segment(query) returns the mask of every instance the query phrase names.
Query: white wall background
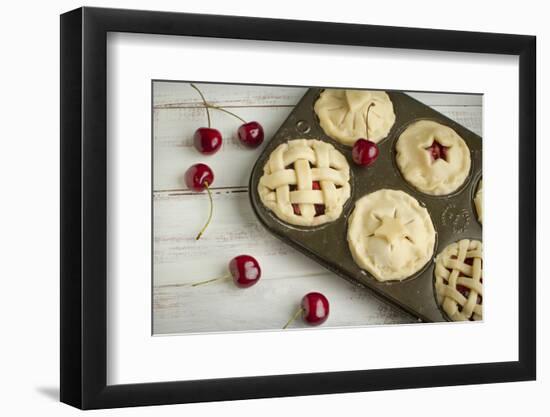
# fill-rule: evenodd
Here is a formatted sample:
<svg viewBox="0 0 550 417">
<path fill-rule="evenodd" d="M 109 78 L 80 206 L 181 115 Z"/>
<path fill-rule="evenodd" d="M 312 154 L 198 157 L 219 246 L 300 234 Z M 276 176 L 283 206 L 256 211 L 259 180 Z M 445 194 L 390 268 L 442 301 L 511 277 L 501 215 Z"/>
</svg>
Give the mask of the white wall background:
<svg viewBox="0 0 550 417">
<path fill-rule="evenodd" d="M 9 2 L 3 5 L 0 42 L 2 47 L 0 105 L 1 134 L 0 161 L 0 181 L 2 193 L 0 208 L 0 314 L 3 333 L 0 344 L 0 409 L 2 415 L 76 415 L 78 411 L 57 402 L 58 389 L 59 221 L 59 17 L 60 13 L 81 6 L 79 1 L 62 0 L 55 2 Z M 550 149 L 541 139 L 549 134 L 549 124 L 541 120 L 549 102 L 550 86 L 539 75 L 550 70 L 550 30 L 542 1 L 499 2 L 497 10 L 494 3 L 465 0 L 443 8 L 440 1 L 420 1 L 362 2 L 342 0 L 336 3 L 296 1 L 263 2 L 254 0 L 204 0 L 199 2 L 128 0 L 115 2 L 87 0 L 89 6 L 116 7 L 332 21 L 530 34 L 538 35 L 539 186 L 539 213 L 550 210 L 549 195 L 541 193 L 550 173 L 549 165 L 541 166 Z M 550 307 L 543 294 L 550 292 L 550 284 L 545 279 L 546 267 L 539 267 L 538 303 L 539 307 L 539 361 L 537 382 L 322 396 L 102 411 L 93 415 L 155 415 L 232 416 L 298 414 L 333 415 L 345 410 L 361 410 L 362 414 L 383 413 L 387 415 L 460 416 L 475 409 L 475 415 L 519 414 L 542 415 L 550 409 L 546 396 L 550 386 L 550 367 L 548 363 Z M 539 260 L 550 250 L 550 224 L 547 217 L 539 216 Z"/>
</svg>

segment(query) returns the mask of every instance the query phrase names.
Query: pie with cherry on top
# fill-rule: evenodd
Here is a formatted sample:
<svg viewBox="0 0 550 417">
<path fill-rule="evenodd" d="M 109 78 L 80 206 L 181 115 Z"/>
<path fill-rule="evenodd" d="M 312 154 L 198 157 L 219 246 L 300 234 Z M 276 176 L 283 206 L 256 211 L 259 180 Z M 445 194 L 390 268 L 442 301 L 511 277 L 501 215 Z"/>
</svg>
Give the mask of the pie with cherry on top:
<svg viewBox="0 0 550 417">
<path fill-rule="evenodd" d="M 449 318 L 454 321 L 473 321 L 482 320 L 483 286 L 482 245 L 481 241 L 464 239 L 449 245 L 436 257 L 435 268 L 435 290 L 438 303 Z"/>
<path fill-rule="evenodd" d="M 346 158 L 330 144 L 319 140 L 295 139 L 282 144 L 273 150 L 263 170 L 263 175 L 260 179 L 258 186 L 258 193 L 263 204 L 268 208 L 281 220 L 292 225 L 305 226 L 316 226 L 336 220 L 341 214 L 345 203 L 350 196 L 350 169 Z"/>
<path fill-rule="evenodd" d="M 388 136 L 389 132 L 395 122 L 395 115 L 393 105 L 387 93 L 383 91 L 325 89 L 321 94 L 314 107 L 315 112 L 319 118 L 320 126 L 328 136 L 345 145 L 352 146 L 360 137 L 376 143 Z"/>
<path fill-rule="evenodd" d="M 436 233 L 430 216 L 426 208 L 421 206 L 417 200 L 403 191 L 387 189 L 383 189 L 366 195 L 357 201 L 353 212 L 350 217 L 347 238 L 352 256 L 357 265 L 371 274 L 379 281 L 402 280 L 411 276 L 423 268 L 432 257 L 434 249 Z"/>
<path fill-rule="evenodd" d="M 469 173 L 471 164 L 470 150 L 463 139 L 451 128 L 436 122 L 427 120 L 420 120 L 407 127 L 399 137 L 396 146 L 397 155 L 396 160 L 398 166 L 406 181 L 422 192 L 432 195 L 447 195 L 457 190 L 465 181 Z"/>
</svg>

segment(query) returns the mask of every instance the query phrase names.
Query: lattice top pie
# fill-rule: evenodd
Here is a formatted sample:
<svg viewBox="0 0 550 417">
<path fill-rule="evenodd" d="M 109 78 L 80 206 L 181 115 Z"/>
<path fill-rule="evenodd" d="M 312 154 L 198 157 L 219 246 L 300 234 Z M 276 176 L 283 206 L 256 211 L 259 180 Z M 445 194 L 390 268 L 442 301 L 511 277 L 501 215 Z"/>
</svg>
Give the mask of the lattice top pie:
<svg viewBox="0 0 550 417">
<path fill-rule="evenodd" d="M 436 258 L 435 275 L 435 285 L 437 301 L 449 318 L 454 321 L 482 320 L 483 286 L 482 245 L 481 241 L 464 239 L 447 246 Z"/>
<path fill-rule="evenodd" d="M 420 205 L 418 201 L 403 191 L 384 189 L 367 195 L 358 200 L 349 221 L 348 236 L 348 242 L 353 258 L 358 265 L 372 274 L 378 281 L 402 280 L 412 275 L 421 269 L 432 257 L 435 243 L 435 230 L 428 211 Z"/>
<path fill-rule="evenodd" d="M 395 121 L 393 105 L 388 95 L 382 91 L 325 89 L 321 94 L 314 107 L 322 128 L 328 136 L 346 145 L 351 146 L 360 138 L 368 139 L 374 142 L 378 142 L 387 136 Z"/>
<path fill-rule="evenodd" d="M 479 222 L 483 224 L 483 199 L 482 195 L 483 195 L 482 181 L 480 180 L 478 187 L 478 189 L 475 196 L 474 201 L 477 213 Z"/>
<path fill-rule="evenodd" d="M 318 140 L 296 139 L 280 145 L 273 151 L 264 167 L 264 173 L 259 182 L 258 190 L 262 203 L 276 214 L 278 218 L 290 224 L 304 226 L 315 226 L 336 220 L 341 215 L 343 206 L 350 196 L 350 181 L 349 165 L 345 157 L 330 144 Z"/>
<path fill-rule="evenodd" d="M 420 191 L 433 195 L 444 195 L 452 193 L 462 185 L 469 174 L 471 162 L 470 152 L 465 142 L 453 129 L 433 121 L 423 120 L 411 124 L 400 136 L 396 145 L 397 154 L 396 159 L 398 167 L 407 181 Z"/>
</svg>

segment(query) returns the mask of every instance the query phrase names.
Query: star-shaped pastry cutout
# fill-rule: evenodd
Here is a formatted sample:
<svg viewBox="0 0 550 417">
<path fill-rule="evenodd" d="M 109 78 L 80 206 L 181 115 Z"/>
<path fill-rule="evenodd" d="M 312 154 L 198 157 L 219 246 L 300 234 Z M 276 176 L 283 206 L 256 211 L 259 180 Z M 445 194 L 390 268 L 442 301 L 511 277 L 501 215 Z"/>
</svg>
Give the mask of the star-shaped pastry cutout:
<svg viewBox="0 0 550 417">
<path fill-rule="evenodd" d="M 384 216 L 380 218 L 381 224 L 374 232 L 374 236 L 384 239 L 391 245 L 392 245 L 399 240 L 408 236 L 407 231 L 400 219 L 395 217 Z"/>
<path fill-rule="evenodd" d="M 433 162 L 438 161 L 436 160 L 441 159 L 447 162 L 448 152 L 449 146 L 445 146 L 440 143 L 436 140 L 434 139 L 432 143 L 429 147 L 425 148 L 423 148 L 429 152 Z"/>
</svg>

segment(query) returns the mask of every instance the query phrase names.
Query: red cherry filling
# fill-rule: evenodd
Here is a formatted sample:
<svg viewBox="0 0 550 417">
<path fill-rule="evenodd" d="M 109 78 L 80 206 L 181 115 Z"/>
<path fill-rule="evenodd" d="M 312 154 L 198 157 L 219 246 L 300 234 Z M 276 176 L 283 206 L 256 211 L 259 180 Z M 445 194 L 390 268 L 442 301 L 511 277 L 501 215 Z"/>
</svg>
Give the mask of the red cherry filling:
<svg viewBox="0 0 550 417">
<path fill-rule="evenodd" d="M 444 159 L 442 160 L 447 161 L 447 153 L 448 147 L 441 144 L 435 140 L 434 140 L 431 146 L 425 149 L 430 152 L 431 158 L 432 156 L 433 161 L 435 161 L 439 159 Z"/>
<path fill-rule="evenodd" d="M 468 298 L 470 291 L 470 289 L 462 285 L 458 284 L 457 285 L 457 290 L 466 298 Z"/>
<path fill-rule="evenodd" d="M 462 285 L 458 284 L 457 285 L 457 291 L 458 291 L 466 298 L 468 298 L 470 293 L 470 289 Z M 480 295 L 478 295 L 477 300 L 477 304 L 481 304 L 482 302 L 482 296 Z"/>
<path fill-rule="evenodd" d="M 323 204 L 314 204 L 315 212 L 315 217 L 325 214 L 325 205 Z M 295 215 L 301 215 L 299 204 L 292 204 L 293 210 Z M 319 190 L 321 189 L 320 184 L 318 181 L 313 181 L 312 184 L 312 189 L 315 190 Z M 294 191 L 297 189 L 297 185 L 289 185 L 290 191 Z"/>
</svg>

